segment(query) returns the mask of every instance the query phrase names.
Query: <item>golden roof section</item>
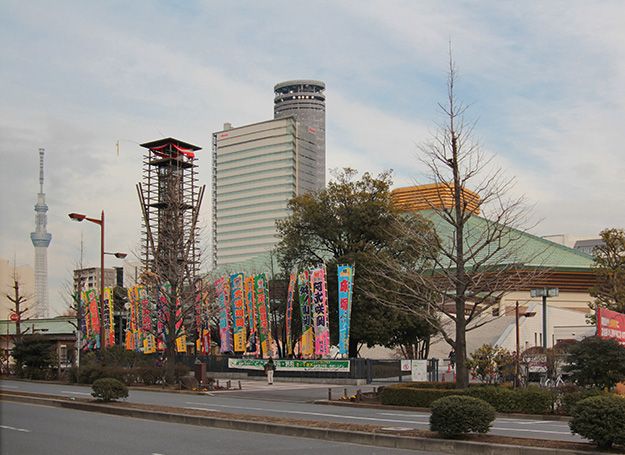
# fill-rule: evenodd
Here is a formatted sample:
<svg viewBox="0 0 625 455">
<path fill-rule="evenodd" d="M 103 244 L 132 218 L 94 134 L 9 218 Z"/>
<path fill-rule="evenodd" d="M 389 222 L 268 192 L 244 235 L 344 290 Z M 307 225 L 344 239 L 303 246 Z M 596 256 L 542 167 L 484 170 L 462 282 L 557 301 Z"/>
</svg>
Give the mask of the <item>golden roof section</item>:
<svg viewBox="0 0 625 455">
<path fill-rule="evenodd" d="M 453 189 L 453 185 L 448 185 L 438 183 L 431 184 L 398 188 L 391 191 L 391 198 L 394 205 L 397 209 L 403 212 L 409 212 L 432 209 L 452 208 L 454 206 Z M 467 189 L 462 189 L 462 198 L 467 205 L 467 209 L 477 215 L 479 215 L 479 195 Z"/>
</svg>

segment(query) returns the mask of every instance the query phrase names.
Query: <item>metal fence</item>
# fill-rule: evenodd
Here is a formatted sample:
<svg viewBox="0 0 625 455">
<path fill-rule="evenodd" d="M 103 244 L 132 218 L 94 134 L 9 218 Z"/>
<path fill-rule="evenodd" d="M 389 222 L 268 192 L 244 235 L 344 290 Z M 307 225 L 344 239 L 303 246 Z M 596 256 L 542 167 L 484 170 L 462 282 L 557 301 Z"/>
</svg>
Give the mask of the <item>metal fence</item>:
<svg viewBox="0 0 625 455">
<path fill-rule="evenodd" d="M 277 371 L 275 377 L 344 379 L 365 379 L 367 383 L 375 382 L 394 382 L 411 381 L 411 371 L 401 371 L 401 360 L 393 359 L 384 360 L 374 359 L 351 358 L 349 372 L 341 372 L 309 371 L 305 372 L 293 371 Z M 197 359 L 190 356 L 180 360 L 192 367 L 198 361 L 205 363 L 207 372 L 221 373 L 244 372 L 251 376 L 263 376 L 264 372 L 260 370 L 242 370 L 229 368 L 228 363 L 229 358 L 224 356 L 198 356 Z M 439 372 L 439 361 L 431 358 L 428 362 L 428 380 L 433 381 L 445 380 Z"/>
</svg>

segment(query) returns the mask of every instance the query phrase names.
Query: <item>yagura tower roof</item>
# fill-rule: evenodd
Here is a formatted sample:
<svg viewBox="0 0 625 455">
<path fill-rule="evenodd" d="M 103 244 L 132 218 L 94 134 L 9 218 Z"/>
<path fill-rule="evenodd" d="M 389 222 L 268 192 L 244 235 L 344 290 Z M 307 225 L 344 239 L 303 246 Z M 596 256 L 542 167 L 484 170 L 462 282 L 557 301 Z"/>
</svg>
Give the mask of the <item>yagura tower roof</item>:
<svg viewBox="0 0 625 455">
<path fill-rule="evenodd" d="M 164 146 L 169 145 L 175 145 L 178 147 L 185 149 L 189 149 L 193 151 L 201 150 L 201 147 L 173 138 L 169 137 L 170 138 L 165 138 L 141 144 L 140 145 L 145 148 L 152 149 L 157 149 Z"/>
</svg>

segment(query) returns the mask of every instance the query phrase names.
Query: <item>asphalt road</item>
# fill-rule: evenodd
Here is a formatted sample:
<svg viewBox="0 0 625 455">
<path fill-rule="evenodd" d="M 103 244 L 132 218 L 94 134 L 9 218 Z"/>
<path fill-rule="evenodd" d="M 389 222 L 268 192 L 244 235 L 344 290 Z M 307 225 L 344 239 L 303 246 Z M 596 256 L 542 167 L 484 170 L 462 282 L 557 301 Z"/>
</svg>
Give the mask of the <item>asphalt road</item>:
<svg viewBox="0 0 625 455">
<path fill-rule="evenodd" d="M 385 454 L 394 455 L 423 454 L 427 452 L 381 448 L 311 439 L 200 427 L 195 426 L 161 422 L 42 406 L 23 403 L 2 402 L 2 412 L 0 424 L 0 452 L 4 455 L 55 454 L 123 455 L 224 454 L 239 454 L 272 455 L 286 454 L 311 455 L 326 453 L 341 455 L 364 455 Z"/>
<path fill-rule="evenodd" d="M 315 420 L 382 425 L 386 427 L 428 429 L 429 425 L 429 413 L 398 410 L 390 410 L 313 404 L 301 399 L 324 391 L 327 398 L 327 387 L 304 384 L 280 383 L 269 386 L 263 383 L 244 384 L 242 391 L 227 391 L 201 395 L 155 392 L 131 390 L 128 401 L 137 403 L 152 404 L 243 414 L 264 415 L 280 417 L 290 417 L 294 419 Z M 500 417 L 494 422 L 490 433 L 499 435 L 569 441 L 584 441 L 579 436 L 571 434 L 567 422 L 558 421 L 509 418 Z M 85 386 L 62 385 L 15 381 L 0 381 L 0 388 L 8 390 L 27 391 L 71 397 L 90 397 L 90 388 Z"/>
</svg>

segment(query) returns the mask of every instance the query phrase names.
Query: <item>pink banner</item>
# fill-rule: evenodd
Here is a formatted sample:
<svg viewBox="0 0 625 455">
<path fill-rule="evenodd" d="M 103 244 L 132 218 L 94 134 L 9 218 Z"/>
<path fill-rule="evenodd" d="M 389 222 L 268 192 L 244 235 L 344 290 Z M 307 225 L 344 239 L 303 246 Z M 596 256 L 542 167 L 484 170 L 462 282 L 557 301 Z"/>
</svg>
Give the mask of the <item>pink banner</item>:
<svg viewBox="0 0 625 455">
<path fill-rule="evenodd" d="M 310 277 L 312 300 L 313 321 L 315 336 L 315 355 L 323 357 L 329 356 L 330 352 L 330 338 L 327 301 L 326 282 L 326 278 L 325 267 L 311 270 Z"/>
</svg>

